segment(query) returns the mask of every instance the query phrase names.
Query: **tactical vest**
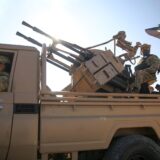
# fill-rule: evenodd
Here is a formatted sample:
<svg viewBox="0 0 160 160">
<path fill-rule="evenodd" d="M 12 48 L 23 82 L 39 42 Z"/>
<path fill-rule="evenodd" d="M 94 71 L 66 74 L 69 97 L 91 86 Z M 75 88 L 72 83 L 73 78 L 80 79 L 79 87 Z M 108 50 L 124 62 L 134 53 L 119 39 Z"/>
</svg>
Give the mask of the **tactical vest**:
<svg viewBox="0 0 160 160">
<path fill-rule="evenodd" d="M 160 70 L 160 61 L 158 57 L 154 55 L 150 54 L 149 56 L 145 57 L 142 58 L 139 64 L 135 67 L 135 71 L 139 70 L 143 70 L 147 68 L 151 67 L 148 63 L 147 65 L 147 61 L 150 57 L 154 57 L 152 56 L 156 57 L 159 62 L 159 64 L 157 68 L 157 71 Z"/>
</svg>

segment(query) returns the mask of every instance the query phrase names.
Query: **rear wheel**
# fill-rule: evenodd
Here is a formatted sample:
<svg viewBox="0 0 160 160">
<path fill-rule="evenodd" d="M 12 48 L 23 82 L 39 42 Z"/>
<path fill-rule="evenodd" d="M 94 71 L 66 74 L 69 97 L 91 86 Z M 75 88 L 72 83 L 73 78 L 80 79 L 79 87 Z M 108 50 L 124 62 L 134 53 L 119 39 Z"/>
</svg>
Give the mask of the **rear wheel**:
<svg viewBox="0 0 160 160">
<path fill-rule="evenodd" d="M 155 142 L 148 138 L 140 135 L 130 135 L 132 136 L 128 136 L 120 138 L 113 142 L 107 152 L 104 158 L 104 160 L 160 160 L 160 148 Z"/>
</svg>

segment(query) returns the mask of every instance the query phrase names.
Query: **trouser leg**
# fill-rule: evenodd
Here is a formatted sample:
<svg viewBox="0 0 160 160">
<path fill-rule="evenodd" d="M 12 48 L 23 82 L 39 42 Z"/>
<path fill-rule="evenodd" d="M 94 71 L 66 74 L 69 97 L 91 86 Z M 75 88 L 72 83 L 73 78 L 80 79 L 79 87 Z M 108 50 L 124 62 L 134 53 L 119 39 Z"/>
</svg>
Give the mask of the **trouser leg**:
<svg viewBox="0 0 160 160">
<path fill-rule="evenodd" d="M 138 91 L 139 91 L 141 87 L 141 85 L 144 81 L 144 76 L 143 72 L 139 71 L 136 71 L 135 74 L 135 84 L 134 85 L 136 89 L 137 87 Z"/>
<path fill-rule="evenodd" d="M 146 82 L 147 83 L 151 80 L 157 79 L 156 78 L 154 74 L 151 74 L 145 71 L 141 70 L 140 71 L 136 71 L 135 74 L 135 81 L 134 85 L 139 91 L 140 89 L 142 84 Z"/>
</svg>

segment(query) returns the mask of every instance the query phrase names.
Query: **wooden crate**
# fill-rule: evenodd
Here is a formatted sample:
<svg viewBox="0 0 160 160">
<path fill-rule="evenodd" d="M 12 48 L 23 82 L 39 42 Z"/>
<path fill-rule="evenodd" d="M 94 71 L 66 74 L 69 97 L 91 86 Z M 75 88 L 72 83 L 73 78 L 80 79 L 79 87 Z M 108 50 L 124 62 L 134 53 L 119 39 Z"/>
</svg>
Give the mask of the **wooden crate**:
<svg viewBox="0 0 160 160">
<path fill-rule="evenodd" d="M 100 52 L 94 56 L 94 57 L 83 64 L 78 68 L 75 71 L 72 76 L 72 91 L 95 92 L 101 88 L 105 85 L 120 73 L 122 72 L 124 68 L 123 65 L 118 58 L 116 58 L 110 50 L 108 51 L 106 51 Z"/>
</svg>

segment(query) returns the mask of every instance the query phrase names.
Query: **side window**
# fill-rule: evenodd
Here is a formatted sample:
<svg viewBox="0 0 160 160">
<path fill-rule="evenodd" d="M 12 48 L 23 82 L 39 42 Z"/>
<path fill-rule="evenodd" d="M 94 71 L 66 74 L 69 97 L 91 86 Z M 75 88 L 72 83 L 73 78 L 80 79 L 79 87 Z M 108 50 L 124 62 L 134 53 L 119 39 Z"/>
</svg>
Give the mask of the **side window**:
<svg viewBox="0 0 160 160">
<path fill-rule="evenodd" d="M 10 79 L 12 64 L 13 59 L 14 55 L 14 53 L 5 51 L 0 51 L 0 92 L 8 92 L 10 84 Z"/>
</svg>

